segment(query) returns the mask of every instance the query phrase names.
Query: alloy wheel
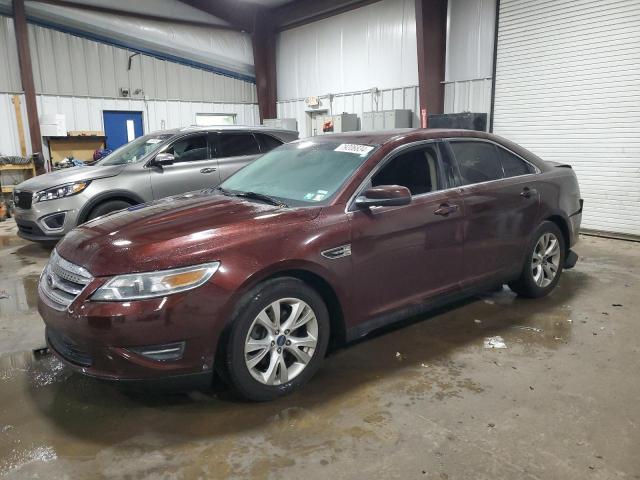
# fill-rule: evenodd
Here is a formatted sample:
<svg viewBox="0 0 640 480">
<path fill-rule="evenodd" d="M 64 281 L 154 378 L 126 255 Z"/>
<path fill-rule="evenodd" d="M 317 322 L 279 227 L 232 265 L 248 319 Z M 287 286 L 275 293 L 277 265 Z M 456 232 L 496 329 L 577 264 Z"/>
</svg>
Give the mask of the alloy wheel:
<svg viewBox="0 0 640 480">
<path fill-rule="evenodd" d="M 285 384 L 300 374 L 310 362 L 316 349 L 318 336 L 318 322 L 315 312 L 306 302 L 296 298 L 282 298 L 271 303 L 256 316 L 250 327 L 245 341 L 244 354 L 246 366 L 253 378 L 265 385 L 272 386 Z"/>
<path fill-rule="evenodd" d="M 561 256 L 560 243 L 555 234 L 551 233 L 545 233 L 538 239 L 532 255 L 531 267 L 533 278 L 537 286 L 544 288 L 551 284 L 555 278 L 559 269 Z"/>
</svg>

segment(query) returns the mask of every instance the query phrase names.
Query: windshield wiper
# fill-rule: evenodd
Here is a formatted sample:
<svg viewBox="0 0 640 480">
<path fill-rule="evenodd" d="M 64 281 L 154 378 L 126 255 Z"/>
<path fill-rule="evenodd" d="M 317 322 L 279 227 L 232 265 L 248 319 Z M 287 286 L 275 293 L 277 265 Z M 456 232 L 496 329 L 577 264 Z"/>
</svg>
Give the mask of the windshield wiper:
<svg viewBox="0 0 640 480">
<path fill-rule="evenodd" d="M 283 207 L 288 207 L 288 205 L 270 196 L 263 194 L 255 192 L 247 191 L 249 192 L 234 192 L 233 195 L 244 198 L 260 200 L 273 205 Z"/>
<path fill-rule="evenodd" d="M 234 195 L 234 194 L 227 190 L 219 186 L 217 187 L 215 187 L 214 190 L 216 190 L 220 192 L 222 194 L 226 196 L 230 196 Z"/>
<path fill-rule="evenodd" d="M 248 192 L 240 191 L 229 191 L 219 186 L 214 189 L 226 196 L 232 196 L 258 200 L 277 206 L 284 207 L 288 207 L 287 204 L 267 195 L 249 191 Z"/>
</svg>

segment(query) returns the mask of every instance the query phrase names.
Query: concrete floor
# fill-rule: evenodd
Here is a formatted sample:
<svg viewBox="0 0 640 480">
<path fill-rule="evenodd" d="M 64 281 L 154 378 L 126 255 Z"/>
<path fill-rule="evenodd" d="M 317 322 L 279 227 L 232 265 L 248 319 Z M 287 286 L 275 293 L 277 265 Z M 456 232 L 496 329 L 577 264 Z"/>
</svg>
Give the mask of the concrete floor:
<svg viewBox="0 0 640 480">
<path fill-rule="evenodd" d="M 104 384 L 74 375 L 49 355 L 36 359 L 30 351 L 43 344 L 43 326 L 35 310 L 37 277 L 50 252 L 17 239 L 12 222 L 0 223 L 0 298 L 0 331 L 0 478 L 105 478 L 112 479 L 271 478 L 578 479 L 640 478 L 640 244 L 584 236 L 577 249 L 582 258 L 575 269 L 564 274 L 558 287 L 549 298 L 534 301 L 518 299 L 508 290 L 478 298 L 374 336 L 334 353 L 303 391 L 273 403 L 253 404 L 233 402 L 223 388 L 186 394 L 124 393 Z M 500 335 L 505 342 L 505 349 L 485 349 L 484 339 Z"/>
</svg>

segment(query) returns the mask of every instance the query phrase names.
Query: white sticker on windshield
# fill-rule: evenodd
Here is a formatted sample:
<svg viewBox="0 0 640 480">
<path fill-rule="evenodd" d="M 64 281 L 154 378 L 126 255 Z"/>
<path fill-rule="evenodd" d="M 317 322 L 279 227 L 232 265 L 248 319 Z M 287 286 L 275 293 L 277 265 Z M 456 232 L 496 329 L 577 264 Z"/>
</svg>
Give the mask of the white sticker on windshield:
<svg viewBox="0 0 640 480">
<path fill-rule="evenodd" d="M 334 151 L 357 154 L 363 156 L 364 156 L 374 149 L 374 146 L 355 144 L 340 144 Z"/>
<path fill-rule="evenodd" d="M 149 144 L 156 144 L 162 142 L 162 139 L 158 139 L 152 138 L 153 139 L 148 139 L 147 142 Z"/>
</svg>

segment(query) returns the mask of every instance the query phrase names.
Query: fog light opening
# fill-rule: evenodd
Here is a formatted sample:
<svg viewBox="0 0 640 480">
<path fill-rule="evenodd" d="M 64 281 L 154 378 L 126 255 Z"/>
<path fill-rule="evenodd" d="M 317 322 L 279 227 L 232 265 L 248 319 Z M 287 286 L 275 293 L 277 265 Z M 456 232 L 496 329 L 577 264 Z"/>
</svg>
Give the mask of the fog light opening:
<svg viewBox="0 0 640 480">
<path fill-rule="evenodd" d="M 154 345 L 132 348 L 128 350 L 150 359 L 161 362 L 178 360 L 183 357 L 185 346 L 185 342 L 174 343 L 161 345 Z"/>
<path fill-rule="evenodd" d="M 57 213 L 46 217 L 42 220 L 45 225 L 48 229 L 54 230 L 61 229 L 64 225 L 65 218 L 66 214 L 65 212 L 60 212 L 62 213 Z"/>
</svg>

